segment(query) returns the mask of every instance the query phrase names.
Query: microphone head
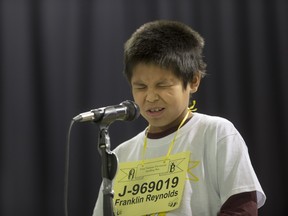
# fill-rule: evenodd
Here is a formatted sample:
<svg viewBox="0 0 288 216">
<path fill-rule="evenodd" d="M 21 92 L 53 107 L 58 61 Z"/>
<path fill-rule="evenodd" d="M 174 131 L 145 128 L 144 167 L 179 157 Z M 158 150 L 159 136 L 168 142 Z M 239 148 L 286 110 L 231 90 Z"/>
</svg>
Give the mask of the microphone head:
<svg viewBox="0 0 288 216">
<path fill-rule="evenodd" d="M 119 104 L 127 107 L 127 116 L 125 120 L 130 121 L 132 121 L 138 118 L 140 114 L 140 110 L 138 105 L 134 102 L 129 100 L 126 100 Z"/>
</svg>

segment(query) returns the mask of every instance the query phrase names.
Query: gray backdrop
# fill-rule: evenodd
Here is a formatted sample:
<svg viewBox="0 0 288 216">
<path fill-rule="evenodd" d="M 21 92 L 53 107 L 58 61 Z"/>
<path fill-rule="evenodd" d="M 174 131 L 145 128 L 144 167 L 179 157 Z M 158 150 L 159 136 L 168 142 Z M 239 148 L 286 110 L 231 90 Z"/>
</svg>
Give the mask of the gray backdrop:
<svg viewBox="0 0 288 216">
<path fill-rule="evenodd" d="M 65 146 L 68 129 L 71 118 L 79 113 L 95 108 L 119 103 L 127 99 L 132 99 L 129 86 L 122 75 L 123 66 L 122 61 L 123 44 L 135 29 L 147 21 L 158 19 L 171 19 L 185 22 L 201 33 L 206 40 L 205 55 L 209 75 L 203 81 L 196 96 L 198 112 L 222 116 L 232 121 L 246 140 L 252 162 L 267 197 L 267 202 L 260 211 L 260 215 L 269 216 L 284 216 L 285 203 L 283 197 L 287 192 L 287 160 L 288 132 L 287 121 L 288 99 L 287 95 L 288 49 L 288 0 L 263 1 L 259 0 L 186 0 L 116 0 L 1 0 L 0 5 L 0 116 L 0 216 L 28 215 L 33 216 L 59 216 L 64 214 L 63 199 Z M 84 123 L 73 126 L 71 137 L 71 151 L 69 197 L 69 209 L 70 215 L 88 216 L 92 213 L 101 180 L 100 167 L 100 157 L 97 150 L 98 129 L 96 124 Z M 134 122 L 114 122 L 110 129 L 112 148 L 144 129 L 146 123 L 140 118 Z"/>
</svg>

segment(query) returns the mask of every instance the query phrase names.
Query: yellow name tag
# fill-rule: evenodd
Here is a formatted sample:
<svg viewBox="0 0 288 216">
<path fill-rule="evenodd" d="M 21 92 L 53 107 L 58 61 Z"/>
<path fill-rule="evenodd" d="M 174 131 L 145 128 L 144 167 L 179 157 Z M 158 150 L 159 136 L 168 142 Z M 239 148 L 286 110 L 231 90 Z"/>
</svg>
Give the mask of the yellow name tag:
<svg viewBox="0 0 288 216">
<path fill-rule="evenodd" d="M 175 155 L 171 155 L 168 157 L 163 157 L 141 161 L 120 163 L 119 168 L 114 184 L 114 206 L 116 210 L 116 215 L 132 216 L 139 215 L 145 215 L 162 212 L 167 212 L 178 208 L 181 202 L 188 165 L 190 154 L 190 152 L 183 152 Z"/>
</svg>

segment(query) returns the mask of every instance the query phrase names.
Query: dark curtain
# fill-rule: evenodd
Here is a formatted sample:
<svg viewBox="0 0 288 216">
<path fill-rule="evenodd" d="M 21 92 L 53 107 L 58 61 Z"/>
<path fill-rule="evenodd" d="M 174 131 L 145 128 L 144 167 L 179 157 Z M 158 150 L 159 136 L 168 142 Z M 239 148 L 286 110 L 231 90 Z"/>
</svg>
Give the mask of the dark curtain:
<svg viewBox="0 0 288 216">
<path fill-rule="evenodd" d="M 64 203 L 63 199 L 65 148 L 68 127 L 73 116 L 90 109 L 119 103 L 127 99 L 132 99 L 129 86 L 122 74 L 123 67 L 122 60 L 123 44 L 135 29 L 147 21 L 158 19 L 171 19 L 185 22 L 201 33 L 206 42 L 205 55 L 209 75 L 202 81 L 199 92 L 195 96 L 197 103 L 198 112 L 222 116 L 232 121 L 245 139 L 248 147 L 253 165 L 267 197 L 267 202 L 260 210 L 260 215 L 269 216 L 279 216 L 286 215 L 284 197 L 287 193 L 288 99 L 287 75 L 288 69 L 288 1 L 284 0 L 263 1 L 259 0 L 186 0 L 147 0 L 143 1 L 137 0 L 1 0 L 0 4 L 0 116 L 0 216 L 26 215 L 31 216 L 56 216 L 64 215 Z M 98 129 L 97 124 L 87 123 L 78 123 L 72 128 L 70 154 L 69 199 L 69 215 L 88 216 L 92 214 L 101 179 L 100 166 L 100 156 L 97 149 Z M 141 118 L 133 122 L 114 122 L 109 129 L 112 148 L 144 129 L 146 123 Z"/>
</svg>

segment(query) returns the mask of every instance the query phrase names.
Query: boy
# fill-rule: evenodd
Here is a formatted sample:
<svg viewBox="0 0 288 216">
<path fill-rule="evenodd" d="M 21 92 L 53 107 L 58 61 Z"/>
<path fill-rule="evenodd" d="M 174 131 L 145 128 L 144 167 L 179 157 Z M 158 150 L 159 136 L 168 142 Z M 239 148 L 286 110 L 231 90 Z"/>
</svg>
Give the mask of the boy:
<svg viewBox="0 0 288 216">
<path fill-rule="evenodd" d="M 120 167 L 114 182 L 115 195 L 114 200 L 115 211 L 117 215 L 167 215 L 196 216 L 257 215 L 257 209 L 263 205 L 266 198 L 256 176 L 250 161 L 246 145 L 239 133 L 229 121 L 225 119 L 192 112 L 188 107 L 191 95 L 197 91 L 201 80 L 204 76 L 206 65 L 202 59 L 202 51 L 205 43 L 199 34 L 183 23 L 162 20 L 144 24 L 136 31 L 126 43 L 124 52 L 125 62 L 124 72 L 131 86 L 134 99 L 139 106 L 141 115 L 146 119 L 149 125 L 145 130 L 129 140 L 119 145 L 114 151 L 118 157 Z M 103 209 L 102 193 L 100 189 L 93 216 L 103 215 Z"/>
</svg>

